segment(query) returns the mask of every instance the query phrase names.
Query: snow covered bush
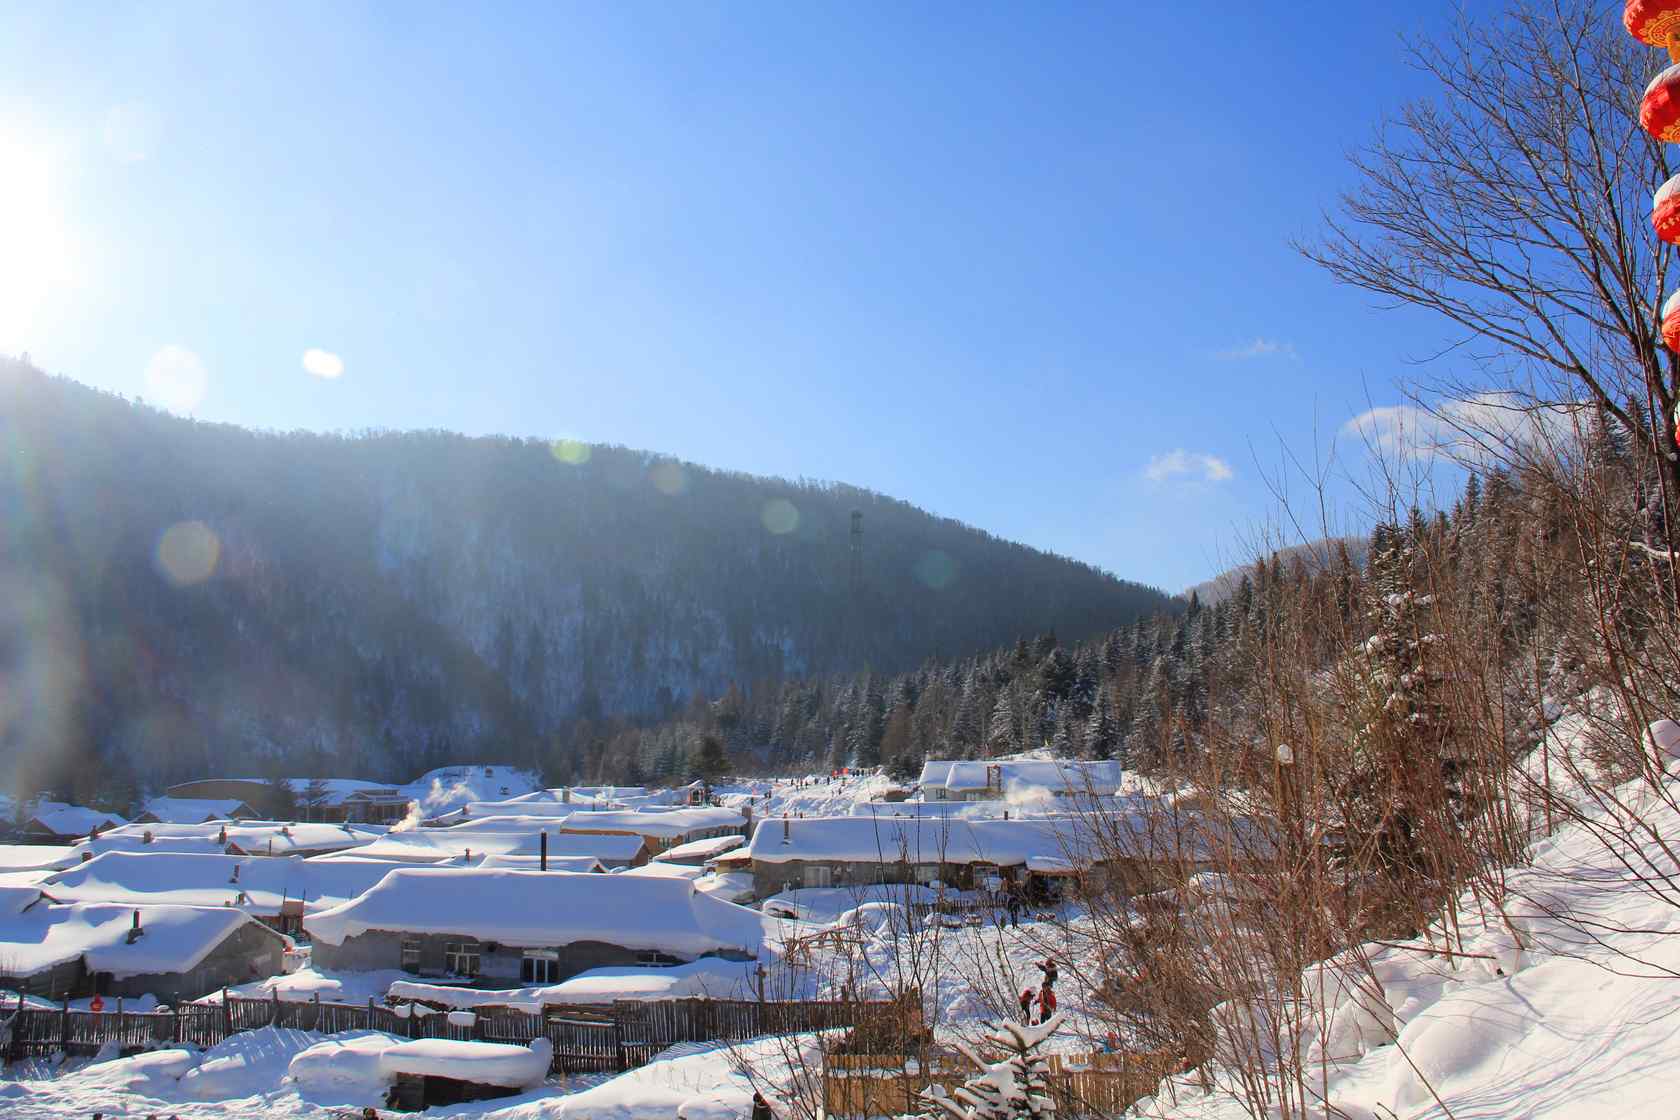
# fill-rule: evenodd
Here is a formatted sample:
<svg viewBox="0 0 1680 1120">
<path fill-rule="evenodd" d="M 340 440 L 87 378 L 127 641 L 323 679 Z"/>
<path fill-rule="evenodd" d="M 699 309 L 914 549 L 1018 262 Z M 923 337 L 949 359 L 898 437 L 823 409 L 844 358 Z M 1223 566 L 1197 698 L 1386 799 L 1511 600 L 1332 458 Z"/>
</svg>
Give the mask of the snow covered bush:
<svg viewBox="0 0 1680 1120">
<path fill-rule="evenodd" d="M 1041 1050 L 1043 1043 L 1062 1025 L 1063 1015 L 1057 1015 L 1041 1025 L 1029 1026 L 1007 1021 L 985 1040 L 1009 1051 L 1009 1056 L 999 1062 L 985 1062 L 973 1048 L 959 1042 L 959 1050 L 981 1071 L 950 1094 L 936 1084 L 923 1095 L 934 1109 L 933 1115 L 950 1120 L 1014 1120 L 1055 1116 L 1056 1107 L 1048 1085 L 1048 1060 Z"/>
</svg>

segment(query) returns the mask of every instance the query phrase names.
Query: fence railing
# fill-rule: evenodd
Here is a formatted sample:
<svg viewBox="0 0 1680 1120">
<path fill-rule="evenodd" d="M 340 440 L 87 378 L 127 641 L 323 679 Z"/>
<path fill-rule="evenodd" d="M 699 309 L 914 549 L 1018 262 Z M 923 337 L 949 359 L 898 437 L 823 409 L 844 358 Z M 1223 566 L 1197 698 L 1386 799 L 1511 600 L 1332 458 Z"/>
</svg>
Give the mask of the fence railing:
<svg viewBox="0 0 1680 1120">
<path fill-rule="evenodd" d="M 619 1001 L 609 1006 L 550 1006 L 539 1013 L 493 1007 L 475 1009 L 470 1024 L 421 1005 L 352 1004 L 238 997 L 225 994 L 220 1003 L 195 1003 L 148 1012 L 129 1012 L 120 1007 L 104 1011 L 20 1007 L 9 1012 L 0 1007 L 0 1047 L 7 1062 L 61 1052 L 76 1055 L 92 1054 L 114 1041 L 123 1052 L 188 1043 L 208 1048 L 237 1033 L 273 1026 L 327 1034 L 353 1030 L 375 1030 L 410 1038 L 451 1038 L 527 1045 L 540 1036 L 553 1043 L 552 1072 L 623 1071 L 646 1063 L 654 1054 L 678 1042 L 738 1042 L 765 1035 L 849 1027 L 891 1005 L 872 1002 L 804 1002 L 715 1000 L 698 998 L 663 1001 Z"/>
<path fill-rule="evenodd" d="M 927 1105 L 919 1095 L 936 1083 L 951 1092 L 980 1072 L 957 1056 L 925 1056 L 919 1059 L 902 1055 L 830 1054 L 824 1057 L 823 1094 L 825 1115 L 836 1120 L 853 1120 L 923 1114 Z M 1163 1054 L 1100 1053 L 1084 1055 L 1048 1055 L 1048 1087 L 1058 1115 L 1113 1117 L 1156 1089 L 1162 1077 L 1177 1067 L 1177 1059 Z"/>
</svg>

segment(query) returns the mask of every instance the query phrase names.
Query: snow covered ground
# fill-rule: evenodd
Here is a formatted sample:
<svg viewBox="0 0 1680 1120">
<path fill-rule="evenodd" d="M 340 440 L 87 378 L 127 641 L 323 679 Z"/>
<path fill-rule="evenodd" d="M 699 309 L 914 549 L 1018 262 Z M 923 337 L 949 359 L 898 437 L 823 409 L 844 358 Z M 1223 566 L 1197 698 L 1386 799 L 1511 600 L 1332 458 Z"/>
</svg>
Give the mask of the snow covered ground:
<svg viewBox="0 0 1680 1120">
<path fill-rule="evenodd" d="M 1307 1080 L 1329 1104 L 1308 1114 L 1360 1120 L 1480 1120 L 1503 1117 L 1609 1120 L 1680 1115 L 1680 885 L 1680 863 L 1667 841 L 1680 833 L 1680 782 L 1670 770 L 1660 793 L 1636 781 L 1615 790 L 1620 805 L 1580 803 L 1585 817 L 1536 842 L 1532 866 L 1510 871 L 1502 907 L 1461 898 L 1465 938 L 1455 957 L 1432 954 L 1421 940 L 1396 947 L 1367 946 L 1370 971 L 1354 966 L 1351 951 L 1313 969 L 1305 979 L 1331 993 L 1330 1010 L 1306 1034 Z M 1185 1076 L 1139 1107 L 1140 1115 L 1185 1120 L 1245 1120 L 1251 1114 L 1231 1090 L 1204 1095 L 1194 1076 Z"/>
</svg>

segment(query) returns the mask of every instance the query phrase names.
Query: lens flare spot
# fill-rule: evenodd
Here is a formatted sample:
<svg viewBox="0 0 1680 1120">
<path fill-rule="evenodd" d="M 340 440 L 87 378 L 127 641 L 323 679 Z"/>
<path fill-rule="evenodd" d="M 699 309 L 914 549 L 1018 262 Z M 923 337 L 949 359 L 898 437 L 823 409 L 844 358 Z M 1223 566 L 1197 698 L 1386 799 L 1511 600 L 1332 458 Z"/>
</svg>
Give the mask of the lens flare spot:
<svg viewBox="0 0 1680 1120">
<path fill-rule="evenodd" d="M 152 356 L 145 369 L 146 394 L 151 403 L 176 413 L 190 413 L 201 403 L 208 385 L 208 372 L 202 360 L 192 351 L 182 346 L 172 344 L 162 348 Z"/>
<path fill-rule="evenodd" d="M 916 562 L 913 568 L 914 577 L 921 583 L 931 589 L 942 590 L 955 582 L 958 574 L 957 563 L 950 555 L 940 550 L 932 550 L 923 554 Z"/>
<path fill-rule="evenodd" d="M 590 446 L 582 441 L 567 439 L 555 440 L 551 445 L 551 453 L 556 460 L 575 466 L 581 466 L 590 460 L 592 453 Z"/>
<path fill-rule="evenodd" d="M 783 535 L 794 532 L 798 528 L 800 517 L 798 510 L 790 501 L 782 498 L 775 498 L 764 504 L 761 514 L 761 520 L 765 528 L 772 534 Z"/>
<path fill-rule="evenodd" d="M 649 478 L 655 488 L 664 494 L 675 497 L 686 493 L 689 487 L 688 477 L 681 465 L 673 461 L 662 461 L 653 465 L 649 470 Z"/>
<path fill-rule="evenodd" d="M 200 520 L 174 523 L 162 533 L 157 544 L 155 560 L 158 572 L 175 587 L 191 586 L 208 580 L 214 573 L 219 562 L 220 542 L 214 531 Z"/>
<path fill-rule="evenodd" d="M 303 353 L 302 362 L 304 370 L 314 377 L 322 379 L 337 379 L 344 373 L 344 364 L 340 356 L 334 353 L 316 348 L 310 348 Z"/>
</svg>

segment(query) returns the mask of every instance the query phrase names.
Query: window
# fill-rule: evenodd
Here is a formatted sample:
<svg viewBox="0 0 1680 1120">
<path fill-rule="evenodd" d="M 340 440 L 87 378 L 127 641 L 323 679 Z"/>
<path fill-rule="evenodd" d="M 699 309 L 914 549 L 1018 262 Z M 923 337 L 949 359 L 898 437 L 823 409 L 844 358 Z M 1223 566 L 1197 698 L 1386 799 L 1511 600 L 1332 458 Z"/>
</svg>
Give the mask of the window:
<svg viewBox="0 0 1680 1120">
<path fill-rule="evenodd" d="M 655 966 L 670 966 L 682 963 L 679 958 L 656 951 L 642 951 L 637 953 L 637 961 L 638 965 Z"/>
<path fill-rule="evenodd" d="M 804 867 L 804 886 L 809 888 L 820 887 L 829 887 L 833 885 L 833 869 L 828 865 L 812 864 Z"/>
<path fill-rule="evenodd" d="M 552 984 L 558 982 L 558 953 L 554 951 L 528 950 L 523 955 L 521 966 L 521 979 L 524 984 Z"/>
<path fill-rule="evenodd" d="M 480 945 L 476 942 L 445 943 L 445 968 L 450 974 L 466 977 L 473 977 L 478 975 L 480 968 Z"/>
<path fill-rule="evenodd" d="M 406 937 L 402 938 L 401 951 L 401 967 L 407 971 L 418 971 L 421 963 L 421 940 L 417 937 Z"/>
</svg>

